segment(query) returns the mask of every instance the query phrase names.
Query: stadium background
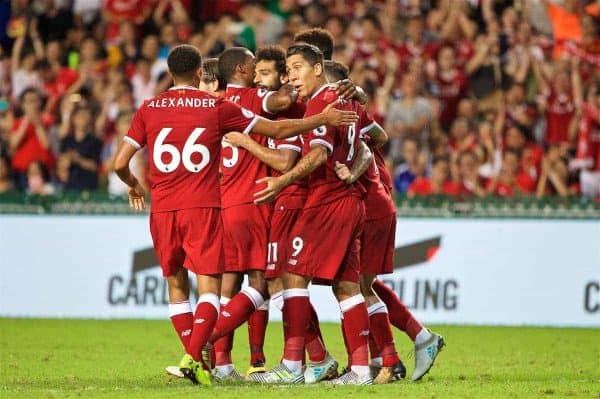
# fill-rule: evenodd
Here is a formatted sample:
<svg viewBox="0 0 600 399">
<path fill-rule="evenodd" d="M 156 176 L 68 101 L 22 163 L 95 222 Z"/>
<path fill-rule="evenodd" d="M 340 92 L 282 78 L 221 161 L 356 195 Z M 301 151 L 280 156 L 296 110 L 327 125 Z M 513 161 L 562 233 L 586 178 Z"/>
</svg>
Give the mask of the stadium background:
<svg viewBox="0 0 600 399">
<path fill-rule="evenodd" d="M 598 1 L 485 0 L 313 1 L 67 0 L 0 0 L 0 182 L 0 372 L 2 397 L 125 396 L 142 397 L 192 393 L 191 389 L 166 383 L 158 371 L 180 354 L 166 321 L 76 321 L 69 318 L 166 318 L 163 283 L 152 253 L 146 215 L 132 215 L 123 196 L 127 191 L 111 170 L 115 152 L 137 105 L 170 85 L 165 60 L 170 47 L 183 42 L 195 44 L 205 56 L 216 56 L 227 46 L 242 45 L 254 50 L 264 44 L 289 45 L 295 33 L 307 27 L 325 27 L 333 33 L 336 43 L 333 59 L 349 64 L 352 79 L 369 94 L 369 109 L 392 137 L 385 154 L 393 179 L 399 219 L 395 273 L 385 279 L 425 323 L 440 323 L 450 343 L 428 381 L 419 386 L 398 388 L 415 396 L 541 396 L 597 396 L 600 392 L 600 173 L 599 8 Z M 338 321 L 338 311 L 328 292 L 315 290 L 325 321 Z M 465 324 L 589 327 L 574 329 L 514 329 L 461 326 Z M 272 361 L 279 356 L 279 323 L 270 327 L 268 355 Z M 124 359 L 142 351 L 152 358 L 131 374 Z M 325 335 L 343 358 L 338 326 L 325 324 Z M 235 358 L 245 362 L 244 338 L 237 339 Z M 143 153 L 134 160 L 137 173 L 144 174 L 146 159 Z M 244 391 L 265 397 L 278 393 L 253 388 Z M 328 397 L 332 392 L 306 391 L 301 396 Z M 242 397 L 237 389 L 222 388 L 220 395 Z M 369 393 L 390 396 L 392 391 L 379 387 Z M 398 337 L 402 353 L 407 352 L 408 344 Z M 91 359 L 77 357 L 80 352 L 90 353 Z M 14 317 L 59 318 L 21 320 Z M 148 346 L 134 340 L 143 335 Z"/>
</svg>

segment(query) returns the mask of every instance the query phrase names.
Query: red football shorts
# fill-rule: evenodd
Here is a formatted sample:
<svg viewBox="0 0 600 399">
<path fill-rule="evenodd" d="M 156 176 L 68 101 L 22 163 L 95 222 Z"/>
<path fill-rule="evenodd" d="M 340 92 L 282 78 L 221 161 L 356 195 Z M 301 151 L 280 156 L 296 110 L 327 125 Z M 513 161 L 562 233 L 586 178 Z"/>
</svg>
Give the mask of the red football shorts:
<svg viewBox="0 0 600 399">
<path fill-rule="evenodd" d="M 278 210 L 276 207 L 272 215 L 269 236 L 269 241 L 267 249 L 267 265 L 265 275 L 265 279 L 272 279 L 281 277 L 285 269 L 285 265 L 290 256 L 289 245 L 291 241 L 291 237 L 292 230 L 298 219 L 303 209 L 290 209 Z"/>
<path fill-rule="evenodd" d="M 393 261 L 395 246 L 396 214 L 393 214 L 387 217 L 365 221 L 361 238 L 361 251 L 360 260 L 361 274 L 365 274 L 376 275 L 392 273 L 394 268 Z"/>
<path fill-rule="evenodd" d="M 292 273 L 311 277 L 323 281 L 345 281 L 358 282 L 360 266 L 360 236 L 365 215 L 363 201 L 359 198 L 350 196 L 318 207 L 303 209 L 292 231 L 291 237 L 288 242 L 290 254 L 286 270 Z"/>
<path fill-rule="evenodd" d="M 184 267 L 196 274 L 203 275 L 219 274 L 223 272 L 223 250 L 222 246 L 223 228 L 220 208 L 193 208 L 180 210 L 150 213 L 150 230 L 156 254 L 164 276 L 174 275 L 180 267 Z"/>
<path fill-rule="evenodd" d="M 244 204 L 228 208 L 222 210 L 222 214 L 224 230 L 224 238 L 223 245 L 225 256 L 225 272 L 245 272 L 249 270 L 265 270 L 266 266 L 267 256 L 268 230 L 269 231 L 272 207 L 267 205 L 258 206 L 253 204 Z"/>
</svg>

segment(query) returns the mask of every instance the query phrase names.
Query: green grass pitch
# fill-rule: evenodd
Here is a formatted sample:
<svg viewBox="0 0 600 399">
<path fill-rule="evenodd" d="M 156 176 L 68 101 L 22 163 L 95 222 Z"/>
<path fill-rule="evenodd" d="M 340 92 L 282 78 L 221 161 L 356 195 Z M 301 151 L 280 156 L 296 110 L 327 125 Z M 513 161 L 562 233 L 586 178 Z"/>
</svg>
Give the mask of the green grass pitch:
<svg viewBox="0 0 600 399">
<path fill-rule="evenodd" d="M 5 398 L 233 398 L 237 399 L 346 398 L 536 398 L 600 398 L 600 329 L 513 328 L 457 326 L 431 326 L 445 336 L 447 345 L 430 373 L 419 384 L 403 381 L 383 386 L 359 387 L 293 386 L 216 385 L 212 388 L 193 387 L 188 381 L 172 379 L 163 373 L 165 366 L 177 363 L 182 355 L 179 343 L 168 321 L 127 320 L 123 321 L 0 319 L 0 397 Z M 281 323 L 271 323 L 267 335 L 266 352 L 269 365 L 275 365 L 281 354 L 282 338 Z M 322 324 L 324 336 L 330 350 L 341 363 L 346 363 L 338 324 Z M 236 334 L 234 359 L 240 371 L 245 371 L 248 362 L 247 331 L 243 326 Z M 409 355 L 412 345 L 406 337 L 397 331 L 396 341 L 410 376 L 414 360 Z"/>
</svg>

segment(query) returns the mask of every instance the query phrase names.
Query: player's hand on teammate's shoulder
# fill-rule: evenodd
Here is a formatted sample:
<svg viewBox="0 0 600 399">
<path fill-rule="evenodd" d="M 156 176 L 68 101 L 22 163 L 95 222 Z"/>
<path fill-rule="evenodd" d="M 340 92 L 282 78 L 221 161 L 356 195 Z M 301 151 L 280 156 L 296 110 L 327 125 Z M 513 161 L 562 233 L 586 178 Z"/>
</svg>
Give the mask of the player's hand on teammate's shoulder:
<svg viewBox="0 0 600 399">
<path fill-rule="evenodd" d="M 129 203 L 131 208 L 137 211 L 141 211 L 145 210 L 145 190 L 139 182 L 133 187 L 129 189 Z"/>
<path fill-rule="evenodd" d="M 335 126 L 339 126 L 350 125 L 354 123 L 358 120 L 358 115 L 353 111 L 343 111 L 334 107 L 340 102 L 339 98 L 337 100 L 331 103 L 324 108 L 323 113 L 326 117 L 327 125 Z"/>
<path fill-rule="evenodd" d="M 345 99 L 349 99 L 353 98 L 356 94 L 356 85 L 352 80 L 348 79 L 344 79 L 335 83 L 336 92 L 341 98 Z"/>
<path fill-rule="evenodd" d="M 244 147 L 244 144 L 248 141 L 246 140 L 251 140 L 250 137 L 242 133 L 238 132 L 229 132 L 231 133 L 227 133 L 224 137 L 225 142 L 226 142 L 236 147 Z"/>
<path fill-rule="evenodd" d="M 352 184 L 354 181 L 354 177 L 351 172 L 349 168 L 344 164 L 336 161 L 335 171 L 338 178 L 348 184 Z"/>
<path fill-rule="evenodd" d="M 268 203 L 274 200 L 277 195 L 285 186 L 283 182 L 280 178 L 267 176 L 256 181 L 256 185 L 262 184 L 266 184 L 266 187 L 262 190 L 254 194 L 254 204 L 263 204 Z"/>
</svg>

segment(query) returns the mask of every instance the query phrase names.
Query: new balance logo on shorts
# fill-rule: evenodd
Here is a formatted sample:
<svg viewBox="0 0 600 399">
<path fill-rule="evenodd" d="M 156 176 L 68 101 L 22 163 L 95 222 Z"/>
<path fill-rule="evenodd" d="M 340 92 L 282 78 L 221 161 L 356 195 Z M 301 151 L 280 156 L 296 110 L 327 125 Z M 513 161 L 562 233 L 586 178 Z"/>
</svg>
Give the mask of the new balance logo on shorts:
<svg viewBox="0 0 600 399">
<path fill-rule="evenodd" d="M 198 318 L 200 319 L 197 319 L 193 322 L 196 324 L 200 324 L 204 322 L 206 320 L 202 318 Z"/>
<path fill-rule="evenodd" d="M 230 313 L 226 311 L 222 311 L 224 312 L 221 312 L 221 315 L 224 317 L 231 317 Z"/>
<path fill-rule="evenodd" d="M 364 330 L 360 332 L 359 336 L 369 336 L 369 330 Z"/>
</svg>

